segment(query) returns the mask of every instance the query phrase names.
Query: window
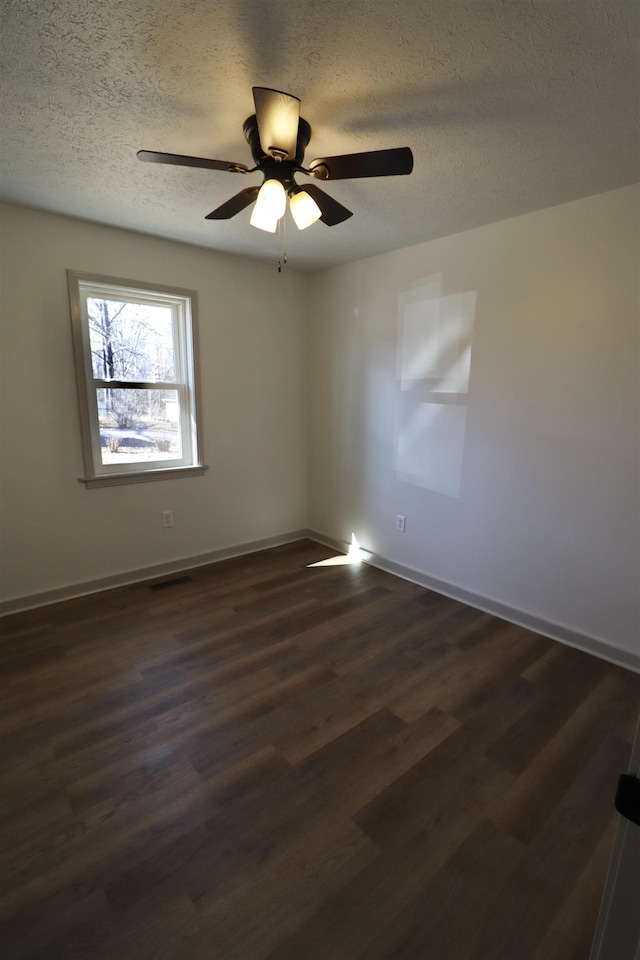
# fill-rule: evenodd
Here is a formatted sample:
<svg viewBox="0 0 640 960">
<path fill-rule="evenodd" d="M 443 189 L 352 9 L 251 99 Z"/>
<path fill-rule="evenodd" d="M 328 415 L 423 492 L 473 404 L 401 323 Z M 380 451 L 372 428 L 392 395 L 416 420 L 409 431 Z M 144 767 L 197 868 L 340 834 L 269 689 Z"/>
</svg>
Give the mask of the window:
<svg viewBox="0 0 640 960">
<path fill-rule="evenodd" d="M 68 271 L 68 276 L 85 469 L 84 480 L 90 487 L 203 473 L 204 469 L 200 439 L 196 366 L 195 293 Z"/>
</svg>

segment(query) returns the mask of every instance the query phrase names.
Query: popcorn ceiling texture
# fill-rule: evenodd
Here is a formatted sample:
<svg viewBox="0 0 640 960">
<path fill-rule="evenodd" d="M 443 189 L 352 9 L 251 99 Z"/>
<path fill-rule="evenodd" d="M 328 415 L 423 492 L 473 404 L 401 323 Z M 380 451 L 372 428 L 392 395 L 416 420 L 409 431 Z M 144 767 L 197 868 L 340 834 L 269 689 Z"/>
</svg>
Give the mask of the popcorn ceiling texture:
<svg viewBox="0 0 640 960">
<path fill-rule="evenodd" d="M 635 0 L 470 0 L 458 2 L 415 0 L 295 0 L 102 0 L 4 0 L 1 16 L 2 199 L 258 258 L 272 259 L 277 240 L 248 226 L 249 210 L 227 222 L 204 221 L 205 214 L 259 177 L 139 163 L 134 153 L 141 148 L 251 163 L 241 124 L 253 110 L 251 85 L 271 86 L 297 95 L 313 132 L 306 158 L 409 144 L 414 151 L 415 169 L 410 177 L 332 182 L 325 189 L 355 212 L 352 219 L 331 229 L 320 223 L 301 234 L 291 225 L 288 241 L 290 264 L 309 270 L 369 256 L 628 184 L 638 180 L 638 45 L 640 6 Z"/>
</svg>

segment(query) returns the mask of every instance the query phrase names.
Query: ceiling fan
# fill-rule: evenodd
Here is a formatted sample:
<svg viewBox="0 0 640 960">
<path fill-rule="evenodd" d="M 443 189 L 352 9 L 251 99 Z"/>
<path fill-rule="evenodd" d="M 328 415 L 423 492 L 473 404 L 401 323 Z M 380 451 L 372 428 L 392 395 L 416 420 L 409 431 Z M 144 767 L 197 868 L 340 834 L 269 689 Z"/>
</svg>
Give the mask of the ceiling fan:
<svg viewBox="0 0 640 960">
<path fill-rule="evenodd" d="M 243 132 L 250 147 L 255 166 L 249 169 L 245 164 L 145 150 L 138 151 L 137 156 L 139 160 L 204 168 L 244 174 L 260 171 L 264 178 L 262 185 L 247 187 L 207 215 L 206 220 L 230 219 L 255 201 L 250 224 L 269 232 L 275 232 L 278 221 L 285 213 L 287 196 L 293 218 L 299 228 L 304 229 L 319 219 L 330 227 L 353 216 L 350 211 L 315 184 L 306 184 L 304 188 L 296 183 L 294 175 L 301 173 L 318 180 L 331 180 L 411 174 L 413 166 L 413 155 L 409 147 L 387 149 L 315 159 L 307 169 L 303 165 L 304 153 L 311 137 L 311 126 L 300 115 L 300 100 L 290 94 L 264 87 L 252 87 L 256 112 L 243 123 Z"/>
</svg>

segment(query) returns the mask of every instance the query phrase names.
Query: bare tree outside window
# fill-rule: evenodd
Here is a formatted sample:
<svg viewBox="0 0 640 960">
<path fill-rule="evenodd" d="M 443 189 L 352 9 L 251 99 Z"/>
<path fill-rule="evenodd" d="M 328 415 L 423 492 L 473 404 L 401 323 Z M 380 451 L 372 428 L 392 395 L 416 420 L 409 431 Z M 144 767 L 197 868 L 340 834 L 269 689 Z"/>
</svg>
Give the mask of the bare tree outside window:
<svg viewBox="0 0 640 960">
<path fill-rule="evenodd" d="M 110 381 L 166 382 L 175 380 L 173 333 L 171 312 L 168 308 L 93 298 L 87 298 L 87 305 L 93 372 L 95 378 Z M 168 455 L 180 456 L 180 450 L 175 393 L 161 390 L 127 390 L 106 388 L 99 396 L 100 424 L 106 440 L 103 462 L 114 462 L 119 457 L 147 459 L 146 438 L 139 435 L 137 446 L 135 436 L 123 437 L 118 444 L 108 430 L 115 429 L 142 432 L 156 430 L 155 444 L 158 450 Z"/>
</svg>

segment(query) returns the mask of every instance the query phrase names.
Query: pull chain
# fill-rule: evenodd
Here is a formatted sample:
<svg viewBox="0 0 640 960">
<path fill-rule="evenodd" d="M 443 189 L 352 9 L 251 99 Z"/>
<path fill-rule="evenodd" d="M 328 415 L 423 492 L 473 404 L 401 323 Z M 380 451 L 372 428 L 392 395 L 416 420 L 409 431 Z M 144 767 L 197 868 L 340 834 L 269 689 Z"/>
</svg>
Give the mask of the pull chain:
<svg viewBox="0 0 640 960">
<path fill-rule="evenodd" d="M 279 261 L 278 262 L 278 272 L 281 273 L 287 262 L 286 243 L 286 211 L 285 214 L 278 222 Z"/>
</svg>

